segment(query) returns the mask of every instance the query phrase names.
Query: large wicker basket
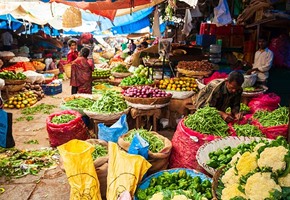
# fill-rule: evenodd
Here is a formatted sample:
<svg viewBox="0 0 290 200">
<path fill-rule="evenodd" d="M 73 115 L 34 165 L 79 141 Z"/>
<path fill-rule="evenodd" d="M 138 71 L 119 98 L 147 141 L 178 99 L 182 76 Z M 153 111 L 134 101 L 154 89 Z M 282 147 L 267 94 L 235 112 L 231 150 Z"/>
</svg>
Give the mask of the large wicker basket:
<svg viewBox="0 0 290 200">
<path fill-rule="evenodd" d="M 172 95 L 164 97 L 147 98 L 142 98 L 130 97 L 124 96 L 124 99 L 129 102 L 131 103 L 140 104 L 150 105 L 163 104 L 167 104 L 170 100 L 172 96 Z"/>
<path fill-rule="evenodd" d="M 9 79 L 5 79 L 5 85 L 21 85 L 25 83 L 27 81 L 25 80 L 17 80 Z"/>
<path fill-rule="evenodd" d="M 131 75 L 133 73 L 128 72 L 126 73 L 112 72 L 111 73 L 114 77 L 121 78 L 127 77 Z"/>
<path fill-rule="evenodd" d="M 25 83 L 24 83 L 20 85 L 6 85 L 5 84 L 4 89 L 7 89 L 9 93 L 10 92 L 17 92 L 21 90 L 25 85 Z"/>
<path fill-rule="evenodd" d="M 71 76 L 71 64 L 67 64 L 63 66 L 64 71 L 67 77 L 70 78 Z"/>
<path fill-rule="evenodd" d="M 149 86 L 154 87 L 155 83 L 153 83 L 151 84 L 137 85 L 123 86 L 119 85 L 119 87 L 120 87 L 124 90 L 129 89 L 127 88 L 133 87 L 146 86 L 146 85 Z"/>
<path fill-rule="evenodd" d="M 221 167 L 223 168 L 218 169 L 215 173 L 212 180 L 213 180 L 212 183 L 212 196 L 213 196 L 212 200 L 218 200 L 218 196 L 216 192 L 216 191 L 218 187 L 218 183 L 221 173 L 222 175 L 223 169 L 226 167 Z"/>
<path fill-rule="evenodd" d="M 177 70 L 178 72 L 183 74 L 187 76 L 202 76 L 206 77 L 210 75 L 210 73 L 211 75 L 213 71 L 197 71 L 187 70 L 179 68 L 177 68 Z"/>
<path fill-rule="evenodd" d="M 52 70 L 48 70 L 44 72 L 47 73 L 57 75 L 60 73 L 59 69 L 54 69 Z"/>
<path fill-rule="evenodd" d="M 118 119 L 124 114 L 128 114 L 130 110 L 130 107 L 125 110 L 120 112 L 114 113 L 98 113 L 87 110 L 84 110 L 84 113 L 89 117 L 96 120 L 110 121 Z"/>
</svg>

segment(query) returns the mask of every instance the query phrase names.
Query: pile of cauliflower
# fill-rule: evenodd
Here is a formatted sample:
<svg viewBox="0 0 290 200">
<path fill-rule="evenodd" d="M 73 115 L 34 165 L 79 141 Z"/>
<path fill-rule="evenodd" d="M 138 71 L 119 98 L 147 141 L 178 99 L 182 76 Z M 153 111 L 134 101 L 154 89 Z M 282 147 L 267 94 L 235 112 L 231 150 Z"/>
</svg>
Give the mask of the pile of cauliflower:
<svg viewBox="0 0 290 200">
<path fill-rule="evenodd" d="M 275 140 L 267 143 L 258 143 L 251 153 L 249 151 L 242 154 L 242 155 L 238 153 L 232 160 L 225 169 L 223 174 L 220 178 L 218 187 L 221 191 L 220 199 L 225 200 L 280 200 L 278 199 L 286 200 L 290 200 L 290 146 L 283 137 L 279 137 Z"/>
</svg>

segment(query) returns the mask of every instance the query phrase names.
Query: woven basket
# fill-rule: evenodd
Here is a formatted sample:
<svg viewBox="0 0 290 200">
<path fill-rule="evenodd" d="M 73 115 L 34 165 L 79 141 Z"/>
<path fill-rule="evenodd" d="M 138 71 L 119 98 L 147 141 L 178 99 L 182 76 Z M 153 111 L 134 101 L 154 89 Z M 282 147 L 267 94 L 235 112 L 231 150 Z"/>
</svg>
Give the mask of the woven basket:
<svg viewBox="0 0 290 200">
<path fill-rule="evenodd" d="M 140 98 L 130 97 L 124 96 L 124 99 L 129 102 L 131 103 L 138 104 L 150 105 L 165 104 L 169 102 L 172 96 L 171 94 L 170 96 L 164 97 L 148 98 Z"/>
<path fill-rule="evenodd" d="M 205 76 L 205 77 L 210 75 L 210 73 L 211 75 L 213 71 L 194 71 L 188 70 L 177 68 L 177 70 L 178 72 L 186 75 L 187 76 Z"/>
<path fill-rule="evenodd" d="M 37 65 L 33 64 L 34 68 L 38 71 L 43 71 L 46 67 L 46 65 L 44 64 L 39 64 Z"/>
<path fill-rule="evenodd" d="M 81 11 L 79 9 L 72 7 L 71 7 L 67 9 L 66 10 L 63 15 L 62 26 L 65 28 L 73 28 L 78 27 L 82 25 L 82 18 Z"/>
<path fill-rule="evenodd" d="M 5 79 L 5 85 L 21 85 L 25 83 L 27 81 L 25 80 L 19 80 Z"/>
<path fill-rule="evenodd" d="M 218 195 L 217 197 L 216 191 L 218 186 L 218 182 L 221 174 L 222 174 L 223 170 L 225 167 L 225 166 L 221 168 L 216 171 L 214 175 L 212 181 L 213 179 L 212 184 L 212 196 L 213 196 L 212 200 L 218 200 Z"/>
<path fill-rule="evenodd" d="M 98 113 L 87 110 L 84 110 L 84 113 L 89 117 L 93 119 L 106 121 L 110 121 L 118 119 L 124 114 L 128 114 L 130 110 L 130 107 L 125 110 L 120 112 L 114 113 Z"/>
<path fill-rule="evenodd" d="M 64 71 L 67 77 L 70 78 L 71 78 L 71 64 L 67 64 L 63 66 Z"/>
<path fill-rule="evenodd" d="M 20 85 L 6 85 L 3 87 L 9 91 L 7 92 L 17 92 L 21 90 L 25 85 L 25 83 L 24 83 Z"/>
<path fill-rule="evenodd" d="M 120 87 L 124 90 L 129 89 L 127 88 L 133 87 L 146 86 L 144 85 L 136 85 L 124 86 L 120 86 L 119 84 L 119 88 Z M 152 87 L 156 86 L 155 85 L 155 83 L 151 84 L 145 84 Z"/>
<path fill-rule="evenodd" d="M 112 72 L 111 73 L 114 77 L 121 78 L 127 77 L 131 75 L 133 73 L 128 72 L 126 73 Z"/>
<path fill-rule="evenodd" d="M 58 75 L 60 73 L 59 69 L 54 69 L 52 70 L 48 70 L 44 72 L 46 73 L 50 73 L 51 74 Z"/>
</svg>

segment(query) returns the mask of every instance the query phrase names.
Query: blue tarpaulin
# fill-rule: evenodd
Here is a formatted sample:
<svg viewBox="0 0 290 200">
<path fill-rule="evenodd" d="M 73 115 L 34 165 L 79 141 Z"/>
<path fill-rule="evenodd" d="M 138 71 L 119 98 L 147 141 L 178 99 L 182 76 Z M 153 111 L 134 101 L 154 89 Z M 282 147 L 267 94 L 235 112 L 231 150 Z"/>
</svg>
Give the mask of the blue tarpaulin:
<svg viewBox="0 0 290 200">
<path fill-rule="evenodd" d="M 118 26 L 112 27 L 111 32 L 114 34 L 124 34 L 133 33 L 141 29 L 149 26 L 150 25 L 150 21 L 149 16 L 146 17 L 140 20 L 133 23 L 122 26 Z"/>
</svg>

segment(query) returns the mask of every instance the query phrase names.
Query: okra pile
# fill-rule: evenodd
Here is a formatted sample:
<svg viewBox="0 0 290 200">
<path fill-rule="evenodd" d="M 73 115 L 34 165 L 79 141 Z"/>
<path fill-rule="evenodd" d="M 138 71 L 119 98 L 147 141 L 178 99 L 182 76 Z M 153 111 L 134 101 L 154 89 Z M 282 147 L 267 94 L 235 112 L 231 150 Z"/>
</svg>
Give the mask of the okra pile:
<svg viewBox="0 0 290 200">
<path fill-rule="evenodd" d="M 195 113 L 188 116 L 184 121 L 185 126 L 193 130 L 204 134 L 208 134 L 215 135 L 223 137 L 228 136 L 228 126 L 227 124 L 222 118 L 219 114 L 217 109 L 213 107 L 205 106 L 205 107 L 198 109 Z"/>
</svg>

